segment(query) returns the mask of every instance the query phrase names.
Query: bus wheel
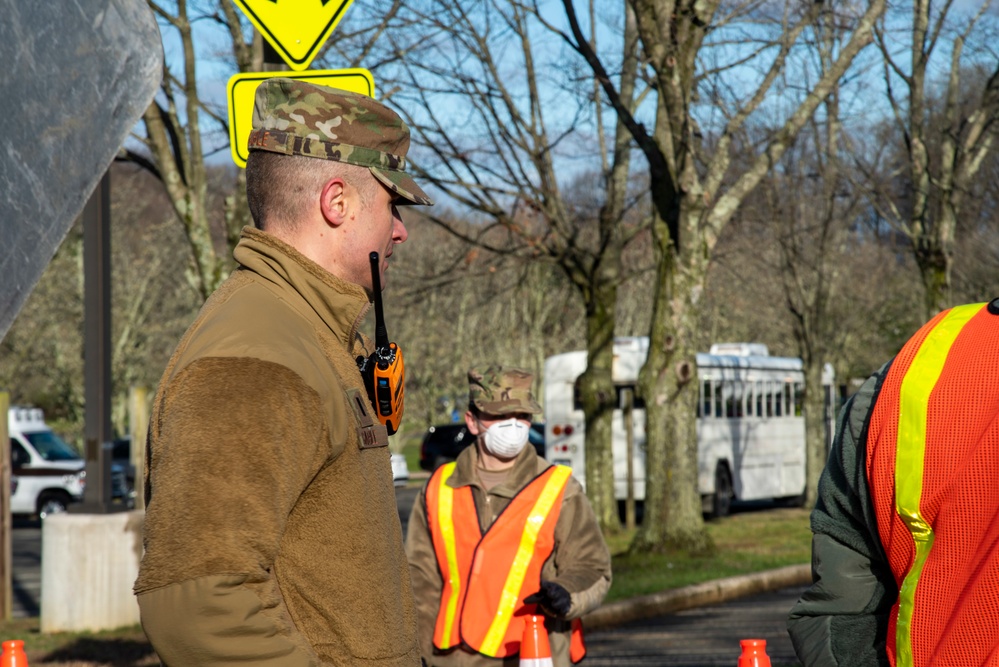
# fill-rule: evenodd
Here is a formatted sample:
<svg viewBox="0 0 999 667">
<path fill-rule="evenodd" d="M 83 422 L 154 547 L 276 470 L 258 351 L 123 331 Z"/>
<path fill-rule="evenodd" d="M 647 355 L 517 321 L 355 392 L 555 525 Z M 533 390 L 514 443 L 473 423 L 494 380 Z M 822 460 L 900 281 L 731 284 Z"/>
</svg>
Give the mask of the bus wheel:
<svg viewBox="0 0 999 667">
<path fill-rule="evenodd" d="M 734 495 L 731 476 L 726 465 L 719 463 L 717 466 L 715 476 L 715 491 L 711 498 L 712 499 L 710 517 L 713 518 L 718 518 L 727 516 L 730 512 L 732 499 Z"/>
</svg>

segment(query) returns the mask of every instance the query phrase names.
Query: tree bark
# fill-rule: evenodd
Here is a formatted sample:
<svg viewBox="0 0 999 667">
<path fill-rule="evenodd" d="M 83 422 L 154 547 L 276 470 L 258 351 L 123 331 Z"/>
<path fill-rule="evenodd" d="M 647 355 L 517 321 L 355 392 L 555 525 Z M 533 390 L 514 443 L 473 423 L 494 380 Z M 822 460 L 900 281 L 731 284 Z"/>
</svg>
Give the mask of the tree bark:
<svg viewBox="0 0 999 667">
<path fill-rule="evenodd" d="M 698 490 L 696 408 L 698 397 L 695 337 L 698 315 L 692 296 L 698 293 L 696 280 L 703 276 L 703 267 L 698 271 L 676 271 L 665 273 L 666 280 L 660 282 L 655 296 L 653 320 L 648 358 L 639 375 L 639 389 L 646 406 L 646 497 L 644 519 L 631 547 L 639 551 L 662 551 L 677 549 L 693 553 L 708 553 L 715 548 L 706 530 L 701 513 L 702 507 Z"/>
</svg>

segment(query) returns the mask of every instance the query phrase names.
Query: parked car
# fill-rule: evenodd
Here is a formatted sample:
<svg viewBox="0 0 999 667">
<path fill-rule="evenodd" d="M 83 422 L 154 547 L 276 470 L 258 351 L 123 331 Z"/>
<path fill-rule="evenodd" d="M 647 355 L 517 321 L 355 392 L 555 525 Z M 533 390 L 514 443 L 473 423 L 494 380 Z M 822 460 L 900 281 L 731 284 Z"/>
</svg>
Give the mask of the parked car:
<svg viewBox="0 0 999 667">
<path fill-rule="evenodd" d="M 42 409 L 13 406 L 8 410 L 8 428 L 10 436 L 11 474 L 11 514 L 37 515 L 41 520 L 52 514 L 65 511 L 69 505 L 82 500 L 86 481 L 86 462 L 75 449 L 65 442 L 46 424 Z M 128 499 L 124 468 L 111 464 L 112 501 L 127 503 Z"/>
<path fill-rule="evenodd" d="M 112 442 L 112 464 L 120 466 L 125 472 L 126 483 L 129 494 L 133 501 L 136 493 L 135 484 L 135 466 L 131 458 L 131 436 L 126 436 L 122 438 L 116 439 Z"/>
<path fill-rule="evenodd" d="M 455 460 L 460 452 L 474 441 L 474 437 L 468 431 L 467 426 L 462 422 L 431 426 L 422 440 L 420 451 L 420 465 L 421 469 L 432 472 L 445 463 Z M 545 446 L 544 425 L 540 423 L 532 423 L 529 433 L 529 443 L 533 445 L 539 456 L 545 457 Z"/>
</svg>

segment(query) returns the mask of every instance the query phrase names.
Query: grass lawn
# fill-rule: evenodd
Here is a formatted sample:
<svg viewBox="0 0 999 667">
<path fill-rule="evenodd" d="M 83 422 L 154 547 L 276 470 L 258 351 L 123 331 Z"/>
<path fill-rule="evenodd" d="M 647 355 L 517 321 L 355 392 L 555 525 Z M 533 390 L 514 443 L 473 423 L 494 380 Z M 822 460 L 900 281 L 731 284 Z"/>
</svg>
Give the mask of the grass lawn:
<svg viewBox="0 0 999 667">
<path fill-rule="evenodd" d="M 766 509 L 738 511 L 722 520 L 708 522 L 707 527 L 718 549 L 712 556 L 693 557 L 682 553 L 634 556 L 626 553 L 632 535 L 623 533 L 610 539 L 609 544 L 614 555 L 614 581 L 607 601 L 619 600 L 719 578 L 808 562 L 810 557 L 810 535 L 807 509 Z M 136 627 L 102 633 L 40 634 L 38 618 L 0 622 L 0 640 L 23 639 L 31 667 L 151 667 L 159 664 L 141 629 Z"/>
<path fill-rule="evenodd" d="M 626 553 L 632 534 L 624 533 L 609 540 L 613 558 L 613 583 L 606 601 L 619 600 L 725 577 L 810 562 L 810 548 L 809 509 L 768 508 L 764 510 L 739 511 L 724 519 L 707 522 L 707 528 L 717 548 L 711 556 L 693 556 L 683 553 L 643 555 L 630 555 Z"/>
<path fill-rule="evenodd" d="M 19 639 L 24 641 L 29 664 L 33 667 L 44 665 L 51 667 L 153 667 L 161 664 L 139 626 L 98 633 L 65 633 L 43 634 L 39 633 L 39 618 L 14 619 L 0 625 L 0 640 Z"/>
</svg>

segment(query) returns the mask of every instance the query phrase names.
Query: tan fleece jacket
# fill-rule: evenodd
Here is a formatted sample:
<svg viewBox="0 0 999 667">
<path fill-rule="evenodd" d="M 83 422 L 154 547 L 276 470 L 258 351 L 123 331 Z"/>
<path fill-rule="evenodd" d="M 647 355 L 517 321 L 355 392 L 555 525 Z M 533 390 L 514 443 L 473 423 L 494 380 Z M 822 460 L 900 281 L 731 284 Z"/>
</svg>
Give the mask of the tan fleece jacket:
<svg viewBox="0 0 999 667">
<path fill-rule="evenodd" d="M 581 617 L 601 604 L 611 584 L 611 558 L 593 511 L 578 481 L 569 477 L 555 531 L 555 547 L 552 555 L 542 568 L 541 579 L 561 584 L 571 595 L 572 605 L 567 619 Z M 437 655 L 432 642 L 443 584 L 428 526 L 424 488 L 413 507 L 407 530 L 406 548 L 419 616 L 420 647 L 427 667 L 517 667 L 518 657 L 502 660 L 460 649 Z M 486 531 L 519 491 L 551 465 L 528 446 L 520 454 L 505 481 L 485 491 L 477 473 L 478 453 L 474 445 L 465 449 L 458 457 L 455 471 L 445 484 L 453 488 L 471 486 L 481 528 Z M 547 619 L 554 667 L 569 667 L 570 623 L 565 620 Z"/>
<path fill-rule="evenodd" d="M 354 360 L 367 346 L 356 330 L 369 305 L 363 288 L 340 280 L 271 235 L 247 227 L 234 253 L 240 266 L 207 302 L 178 346 L 162 378 L 154 404 L 148 444 L 144 553 L 136 586 L 143 627 L 164 663 L 170 667 L 232 665 L 276 666 L 335 665 L 419 666 L 414 606 L 398 517 L 385 429 L 374 419 Z"/>
</svg>

